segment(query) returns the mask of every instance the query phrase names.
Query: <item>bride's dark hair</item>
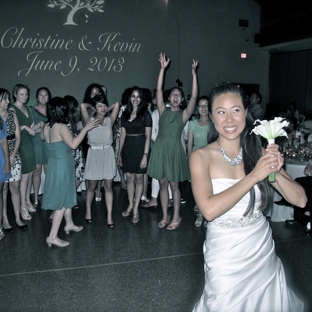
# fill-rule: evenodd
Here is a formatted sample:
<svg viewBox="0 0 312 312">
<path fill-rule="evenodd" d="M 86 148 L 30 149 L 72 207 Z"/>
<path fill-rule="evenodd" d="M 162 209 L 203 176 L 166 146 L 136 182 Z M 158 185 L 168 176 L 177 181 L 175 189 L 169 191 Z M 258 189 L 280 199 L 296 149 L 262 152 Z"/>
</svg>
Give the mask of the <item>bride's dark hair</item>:
<svg viewBox="0 0 312 312">
<path fill-rule="evenodd" d="M 245 127 L 240 136 L 241 145 L 243 153 L 244 170 L 246 175 L 250 173 L 255 167 L 257 162 L 262 155 L 262 145 L 260 137 L 250 131 L 254 128 L 254 120 L 251 114 L 248 112 L 249 100 L 241 88 L 234 84 L 223 84 L 213 89 L 210 94 L 210 98 L 208 106 L 209 114 L 211 118 L 213 104 L 216 98 L 221 95 L 231 93 L 238 95 L 241 99 L 244 107 L 247 111 Z M 261 193 L 261 203 L 260 210 L 262 211 L 266 208 L 271 196 L 268 179 L 256 183 Z M 216 141 L 219 135 L 214 126 L 214 122 L 209 122 L 210 128 L 208 132 L 208 144 Z M 253 212 L 255 201 L 255 192 L 254 188 L 251 188 L 250 192 L 250 200 L 247 208 L 243 216 Z"/>
</svg>

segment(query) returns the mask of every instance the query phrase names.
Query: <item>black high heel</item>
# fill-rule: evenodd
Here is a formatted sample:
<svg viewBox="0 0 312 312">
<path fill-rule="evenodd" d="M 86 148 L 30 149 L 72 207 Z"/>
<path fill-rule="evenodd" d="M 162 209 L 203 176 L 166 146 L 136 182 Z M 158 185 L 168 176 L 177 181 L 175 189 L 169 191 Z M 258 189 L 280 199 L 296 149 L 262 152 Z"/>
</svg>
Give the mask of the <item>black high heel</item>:
<svg viewBox="0 0 312 312">
<path fill-rule="evenodd" d="M 16 224 L 20 230 L 27 230 L 28 229 L 28 225 L 27 224 L 21 225 L 21 226 L 16 223 Z"/>
<path fill-rule="evenodd" d="M 3 231 L 9 233 L 14 232 L 14 229 L 12 227 L 5 229 L 3 226 Z"/>
</svg>

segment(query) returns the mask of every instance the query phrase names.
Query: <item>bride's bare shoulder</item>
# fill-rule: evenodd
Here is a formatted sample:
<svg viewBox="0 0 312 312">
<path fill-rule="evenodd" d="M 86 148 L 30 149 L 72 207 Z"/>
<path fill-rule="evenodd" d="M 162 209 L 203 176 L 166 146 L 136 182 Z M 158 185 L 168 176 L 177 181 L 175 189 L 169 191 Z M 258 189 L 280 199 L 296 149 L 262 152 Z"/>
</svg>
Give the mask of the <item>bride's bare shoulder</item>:
<svg viewBox="0 0 312 312">
<path fill-rule="evenodd" d="M 216 154 L 219 150 L 216 145 L 215 143 L 211 143 L 191 153 L 190 161 L 197 163 L 207 164 L 207 165 L 212 162 L 215 157 Z"/>
</svg>

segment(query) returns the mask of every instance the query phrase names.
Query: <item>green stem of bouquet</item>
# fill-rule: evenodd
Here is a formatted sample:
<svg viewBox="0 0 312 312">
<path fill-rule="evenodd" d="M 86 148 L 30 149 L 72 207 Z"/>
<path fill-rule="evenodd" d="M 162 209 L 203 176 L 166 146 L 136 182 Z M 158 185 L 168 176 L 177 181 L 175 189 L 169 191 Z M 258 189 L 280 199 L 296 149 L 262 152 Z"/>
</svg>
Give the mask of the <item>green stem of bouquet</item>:
<svg viewBox="0 0 312 312">
<path fill-rule="evenodd" d="M 268 178 L 270 183 L 274 183 L 275 181 L 275 172 L 271 172 L 273 173 L 270 173 Z"/>
<path fill-rule="evenodd" d="M 275 172 L 271 172 L 273 173 L 270 173 L 268 179 L 270 183 L 274 183 L 276 181 L 275 178 Z M 269 144 L 273 144 L 275 143 L 275 139 L 269 139 L 268 142 Z"/>
</svg>

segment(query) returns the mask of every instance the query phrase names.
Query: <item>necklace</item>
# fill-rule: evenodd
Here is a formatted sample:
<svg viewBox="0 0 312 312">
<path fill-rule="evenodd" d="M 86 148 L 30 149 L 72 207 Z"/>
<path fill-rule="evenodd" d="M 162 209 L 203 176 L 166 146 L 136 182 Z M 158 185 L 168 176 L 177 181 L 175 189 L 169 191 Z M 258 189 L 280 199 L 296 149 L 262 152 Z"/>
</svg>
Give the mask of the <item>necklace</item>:
<svg viewBox="0 0 312 312">
<path fill-rule="evenodd" d="M 220 148 L 220 150 L 222 154 L 224 159 L 233 167 L 237 166 L 238 165 L 242 162 L 243 158 L 242 153 L 242 148 L 240 148 L 240 150 L 238 154 L 235 158 L 231 158 L 225 151 L 220 144 L 218 139 L 217 138 L 217 142 Z"/>
</svg>

